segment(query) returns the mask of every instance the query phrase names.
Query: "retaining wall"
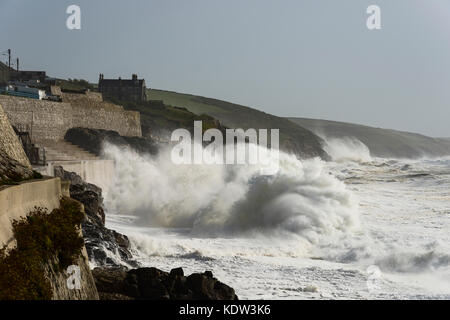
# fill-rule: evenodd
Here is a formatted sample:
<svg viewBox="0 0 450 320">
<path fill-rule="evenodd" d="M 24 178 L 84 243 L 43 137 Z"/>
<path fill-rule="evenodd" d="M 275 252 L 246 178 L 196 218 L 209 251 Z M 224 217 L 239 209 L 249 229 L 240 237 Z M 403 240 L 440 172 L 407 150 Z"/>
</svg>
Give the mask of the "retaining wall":
<svg viewBox="0 0 450 320">
<path fill-rule="evenodd" d="M 15 186 L 0 187 L 0 247 L 6 245 L 11 246 L 14 242 L 11 222 L 27 215 L 36 207 L 47 208 L 49 213 L 60 205 L 61 191 L 61 182 L 59 178 L 47 178 L 47 179 L 25 182 Z"/>
<path fill-rule="evenodd" d="M 139 112 L 129 111 L 124 110 L 123 107 L 106 102 L 100 101 L 96 95 L 92 93 L 91 95 L 65 95 L 66 102 L 57 102 L 0 95 L 0 102 L 12 125 L 30 127 L 32 139 L 36 141 L 43 140 L 62 140 L 67 130 L 76 127 L 81 127 L 95 129 L 113 130 L 124 136 L 134 136 L 141 137 L 142 135 Z"/>
</svg>

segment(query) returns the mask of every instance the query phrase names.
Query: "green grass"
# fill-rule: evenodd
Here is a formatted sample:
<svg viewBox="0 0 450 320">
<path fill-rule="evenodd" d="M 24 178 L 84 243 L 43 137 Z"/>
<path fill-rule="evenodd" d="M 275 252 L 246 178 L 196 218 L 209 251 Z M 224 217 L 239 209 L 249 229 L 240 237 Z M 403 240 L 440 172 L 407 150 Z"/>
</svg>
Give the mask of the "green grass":
<svg viewBox="0 0 450 320">
<path fill-rule="evenodd" d="M 183 107 L 196 114 L 207 114 L 212 112 L 217 113 L 227 113 L 231 111 L 222 108 L 212 103 L 203 102 L 193 95 L 160 90 L 152 89 L 148 89 L 147 92 L 148 95 L 151 100 L 160 100 L 169 105 Z"/>
<path fill-rule="evenodd" d="M 87 81 L 82 79 L 70 79 L 66 80 L 60 79 L 61 80 L 57 80 L 57 85 L 61 87 L 61 90 L 73 91 L 75 92 L 79 91 L 83 91 L 87 89 L 92 90 L 96 87 L 95 86 Z"/>
<path fill-rule="evenodd" d="M 153 89 L 148 89 L 147 95 L 150 100 L 162 100 L 165 104 L 180 107 L 184 107 L 191 112 L 199 115 L 204 114 L 211 116 L 219 120 L 225 127 L 247 129 L 251 128 L 260 129 L 280 129 L 280 148 L 286 151 L 291 152 L 304 157 L 319 156 L 327 158 L 321 147 L 321 139 L 310 131 L 284 118 L 279 117 L 248 107 L 220 100 L 187 94 Z"/>
<path fill-rule="evenodd" d="M 211 116 L 204 114 L 198 115 L 184 108 L 164 104 L 159 101 L 134 102 L 128 101 L 121 101 L 109 98 L 109 101 L 113 103 L 121 105 L 127 110 L 139 111 L 141 115 L 141 124 L 144 136 L 150 134 L 154 134 L 158 135 L 162 132 L 170 132 L 179 128 L 185 128 L 189 130 L 193 130 L 194 121 L 199 120 L 203 121 L 203 129 L 206 130 L 210 128 L 217 128 L 217 121 Z"/>
</svg>

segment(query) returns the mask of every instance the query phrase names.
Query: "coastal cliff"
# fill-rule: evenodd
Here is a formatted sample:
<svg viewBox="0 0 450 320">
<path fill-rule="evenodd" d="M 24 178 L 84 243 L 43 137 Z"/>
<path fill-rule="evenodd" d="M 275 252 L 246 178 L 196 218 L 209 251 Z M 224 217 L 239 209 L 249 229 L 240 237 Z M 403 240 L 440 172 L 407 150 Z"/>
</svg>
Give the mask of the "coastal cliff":
<svg viewBox="0 0 450 320">
<path fill-rule="evenodd" d="M 26 216 L 12 222 L 12 227 L 16 245 L 9 248 L 5 247 L 0 250 L 0 300 L 98 300 L 98 294 L 87 259 L 86 251 L 80 229 L 80 224 L 85 216 L 83 205 L 75 200 L 63 197 L 58 208 L 49 213 L 45 208 L 36 208 Z"/>
</svg>

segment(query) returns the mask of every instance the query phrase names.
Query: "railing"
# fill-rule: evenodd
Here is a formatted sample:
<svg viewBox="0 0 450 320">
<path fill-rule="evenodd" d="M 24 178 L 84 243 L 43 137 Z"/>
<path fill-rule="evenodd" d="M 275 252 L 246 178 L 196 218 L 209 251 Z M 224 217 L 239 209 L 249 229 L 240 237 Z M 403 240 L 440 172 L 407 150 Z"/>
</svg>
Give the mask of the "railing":
<svg viewBox="0 0 450 320">
<path fill-rule="evenodd" d="M 29 125 L 19 124 L 15 126 L 16 133 L 20 139 L 24 150 L 29 160 L 32 165 L 39 165 L 46 166 L 46 153 L 44 148 L 37 147 L 33 144 L 28 130 L 30 127 Z"/>
</svg>

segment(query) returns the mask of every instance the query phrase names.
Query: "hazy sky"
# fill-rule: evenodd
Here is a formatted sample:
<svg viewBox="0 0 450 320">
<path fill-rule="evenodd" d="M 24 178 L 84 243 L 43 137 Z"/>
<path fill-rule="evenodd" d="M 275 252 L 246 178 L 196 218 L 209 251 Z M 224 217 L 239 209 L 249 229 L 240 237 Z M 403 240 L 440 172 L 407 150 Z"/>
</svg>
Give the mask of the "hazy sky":
<svg viewBox="0 0 450 320">
<path fill-rule="evenodd" d="M 247 105 L 277 115 L 329 119 L 418 132 L 434 136 L 450 136 L 450 0 L 220 0 L 129 0 L 125 1 L 103 0 L 0 0 L 0 51 L 12 48 L 14 57 L 19 55 L 22 68 L 45 70 L 52 76 L 67 78 L 82 78 L 97 82 L 100 71 L 107 77 L 130 77 L 133 72 L 146 79 L 148 87 L 202 95 Z M 381 7 L 382 30 L 369 31 L 366 26 L 366 8 L 373 3 Z M 74 3 L 81 7 L 81 30 L 67 30 L 66 25 L 66 7 Z"/>
</svg>

